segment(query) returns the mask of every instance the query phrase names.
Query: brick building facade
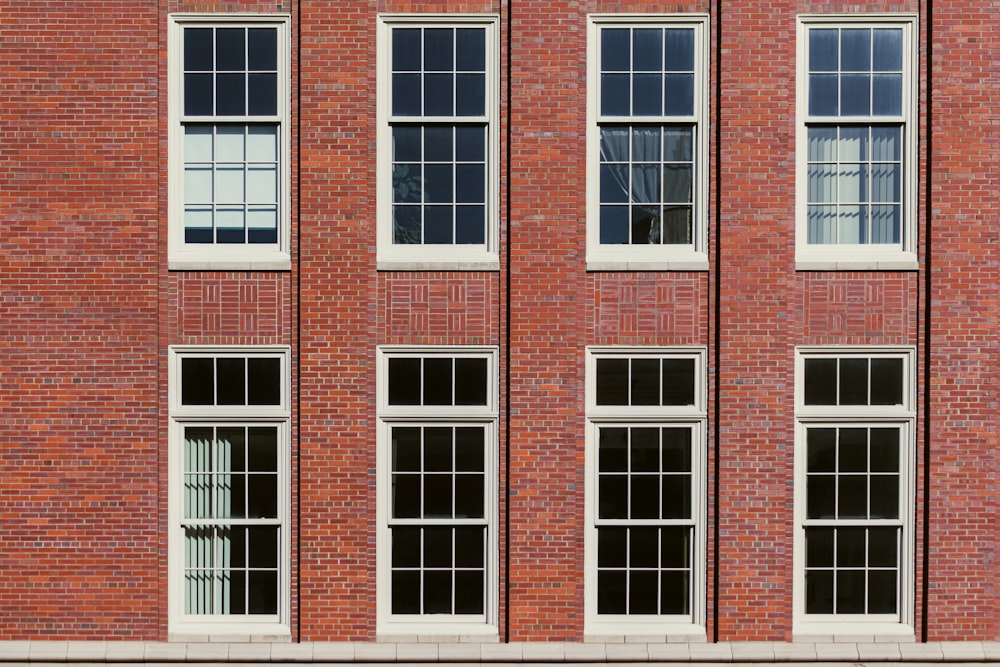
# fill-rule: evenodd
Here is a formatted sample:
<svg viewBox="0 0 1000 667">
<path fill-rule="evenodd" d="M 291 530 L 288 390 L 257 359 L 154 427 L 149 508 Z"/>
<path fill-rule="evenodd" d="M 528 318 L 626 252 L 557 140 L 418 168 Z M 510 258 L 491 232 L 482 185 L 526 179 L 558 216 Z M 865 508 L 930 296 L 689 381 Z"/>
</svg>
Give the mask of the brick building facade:
<svg viewBox="0 0 1000 667">
<path fill-rule="evenodd" d="M 998 249 L 1000 175 L 997 121 L 1000 27 L 993 2 L 613 1 L 179 0 L 0 1 L 0 202 L 0 639 L 15 655 L 28 641 L 141 641 L 152 647 L 207 640 L 361 644 L 440 641 L 551 646 L 571 661 L 573 645 L 639 644 L 1000 641 L 997 551 Z"/>
</svg>

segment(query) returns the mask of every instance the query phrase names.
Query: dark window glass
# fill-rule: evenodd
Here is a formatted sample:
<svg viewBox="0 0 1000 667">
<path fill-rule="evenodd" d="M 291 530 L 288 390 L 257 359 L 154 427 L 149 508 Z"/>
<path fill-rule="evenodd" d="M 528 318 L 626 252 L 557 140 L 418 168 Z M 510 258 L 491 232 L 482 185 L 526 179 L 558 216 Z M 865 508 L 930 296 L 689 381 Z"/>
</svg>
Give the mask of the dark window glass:
<svg viewBox="0 0 1000 667">
<path fill-rule="evenodd" d="M 834 472 L 836 468 L 836 429 L 830 428 L 810 428 L 807 432 L 807 471 L 811 473 L 816 472 Z"/>
<path fill-rule="evenodd" d="M 455 362 L 455 405 L 487 405 L 488 374 L 488 360 L 483 358 L 457 358 Z"/>
<path fill-rule="evenodd" d="M 246 358 L 220 358 L 216 359 L 217 369 L 217 405 L 246 405 Z"/>
<path fill-rule="evenodd" d="M 421 362 L 420 358 L 390 358 L 388 362 L 388 382 L 389 386 L 388 401 L 390 405 L 419 405 L 421 401 L 420 392 Z"/>
<path fill-rule="evenodd" d="M 665 568 L 690 568 L 691 562 L 691 528 L 683 526 L 669 526 L 661 528 L 661 566 Z"/>
<path fill-rule="evenodd" d="M 690 614 L 690 574 L 686 571 L 661 571 L 660 575 L 661 579 L 661 605 L 660 614 Z"/>
<path fill-rule="evenodd" d="M 629 529 L 629 568 L 657 568 L 659 561 L 659 529 L 655 527 L 635 527 Z"/>
<path fill-rule="evenodd" d="M 606 28 L 601 30 L 601 71 L 612 71 L 625 72 L 630 70 L 630 30 L 619 28 Z"/>
<path fill-rule="evenodd" d="M 251 526 L 247 528 L 249 545 L 248 554 L 248 566 L 252 568 L 278 568 L 278 526 Z"/>
<path fill-rule="evenodd" d="M 662 454 L 662 471 L 667 472 L 691 472 L 691 429 L 685 428 L 666 427 L 661 430 Z"/>
<path fill-rule="evenodd" d="M 837 405 L 837 359 L 804 359 L 804 401 L 806 405 Z"/>
<path fill-rule="evenodd" d="M 216 75 L 216 114 L 223 116 L 241 116 L 246 114 L 246 75 L 242 73 L 224 73 Z"/>
<path fill-rule="evenodd" d="M 423 360 L 424 365 L 423 376 L 423 405 L 454 405 L 452 388 L 453 374 L 453 359 L 428 357 Z"/>
<path fill-rule="evenodd" d="M 420 441 L 421 429 L 417 427 L 392 427 L 392 471 L 419 471 L 421 462 L 420 451 Z"/>
<path fill-rule="evenodd" d="M 249 28 L 248 33 L 248 69 L 252 71 L 270 71 L 277 70 L 277 28 Z"/>
<path fill-rule="evenodd" d="M 448 427 L 426 427 L 424 431 L 424 471 L 432 472 L 453 471 L 453 450 L 452 429 Z"/>
<path fill-rule="evenodd" d="M 485 71 L 486 33 L 485 28 L 460 28 L 455 30 L 456 46 L 456 70 L 461 71 L 481 72 Z"/>
<path fill-rule="evenodd" d="M 866 612 L 864 606 L 866 589 L 865 582 L 865 572 L 861 570 L 837 570 L 836 575 L 836 614 L 858 614 Z"/>
<path fill-rule="evenodd" d="M 425 527 L 423 531 L 424 544 L 423 549 L 423 564 L 425 568 L 441 567 L 448 568 L 452 567 L 452 527 Z"/>
<path fill-rule="evenodd" d="M 626 580 L 626 572 L 622 570 L 598 571 L 598 614 L 626 614 L 626 597 L 627 593 Z"/>
<path fill-rule="evenodd" d="M 596 359 L 596 400 L 598 405 L 628 405 L 629 376 L 628 371 L 630 361 L 626 359 Z"/>
<path fill-rule="evenodd" d="M 454 614 L 482 614 L 484 610 L 484 572 L 480 570 L 470 571 L 459 570 L 455 572 L 455 605 Z"/>
<path fill-rule="evenodd" d="M 484 567 L 485 557 L 484 551 L 485 547 L 486 528 L 476 526 L 455 528 L 455 566 L 462 568 L 480 568 Z"/>
<path fill-rule="evenodd" d="M 694 70 L 694 30 L 689 28 L 677 29 L 664 29 L 665 41 L 665 70 L 670 71 L 677 71 L 688 72 Z"/>
<path fill-rule="evenodd" d="M 615 527 L 598 527 L 598 568 L 615 567 L 625 567 L 627 560 L 627 529 Z"/>
<path fill-rule="evenodd" d="M 246 69 L 245 28 L 217 28 L 216 33 L 216 71 L 242 71 Z"/>
<path fill-rule="evenodd" d="M 215 390 L 214 359 L 193 357 L 181 359 L 181 403 L 185 405 L 212 405 L 216 402 L 214 398 Z"/>
<path fill-rule="evenodd" d="M 631 472 L 658 472 L 660 468 L 660 452 L 659 429 L 654 427 L 646 428 L 632 428 L 630 446 Z"/>
<path fill-rule="evenodd" d="M 480 427 L 457 427 L 455 431 L 455 471 L 470 471 L 481 472 L 485 471 L 484 452 L 484 429 Z"/>
<path fill-rule="evenodd" d="M 247 358 L 248 405 L 279 405 L 281 397 L 281 360 L 277 358 Z"/>
<path fill-rule="evenodd" d="M 658 612 L 659 591 L 658 578 L 658 572 L 642 570 L 629 570 L 629 613 L 639 615 L 654 614 Z"/>
<path fill-rule="evenodd" d="M 839 360 L 840 381 L 839 394 L 839 405 L 867 405 L 869 401 L 868 392 L 868 372 L 869 360 L 865 358 L 844 358 Z"/>
<path fill-rule="evenodd" d="M 806 529 L 806 568 L 830 567 L 834 565 L 834 528 L 816 527 Z"/>
<path fill-rule="evenodd" d="M 185 71 L 202 71 L 209 72 L 213 70 L 213 28 L 185 28 L 183 32 L 184 40 L 184 63 L 183 67 Z"/>
<path fill-rule="evenodd" d="M 833 570 L 806 570 L 806 613 L 813 614 L 833 614 Z"/>
<path fill-rule="evenodd" d="M 662 385 L 663 405 L 673 406 L 686 405 L 695 405 L 695 359 L 664 359 Z"/>
<path fill-rule="evenodd" d="M 903 358 L 872 358 L 871 363 L 871 405 L 901 405 L 903 401 Z"/>
<path fill-rule="evenodd" d="M 277 473 L 278 467 L 277 428 L 267 426 L 265 427 L 248 427 L 248 434 L 246 471 L 254 472 L 262 472 Z M 235 462 L 233 468 L 237 470 Z"/>
<path fill-rule="evenodd" d="M 420 527 L 400 526 L 393 528 L 391 533 L 392 545 L 392 568 L 411 567 L 419 567 L 421 550 L 420 541 Z"/>
<path fill-rule="evenodd" d="M 392 574 L 392 613 L 397 614 L 419 614 L 421 610 L 420 598 L 421 579 L 419 571 L 404 571 L 394 570 Z"/>
<path fill-rule="evenodd" d="M 807 518 L 814 519 L 835 519 L 835 502 L 836 498 L 835 479 L 833 475 L 811 475 L 807 475 Z"/>
<path fill-rule="evenodd" d="M 631 364 L 631 405 L 660 405 L 660 359 L 632 359 Z"/>
<path fill-rule="evenodd" d="M 838 467 L 840 472 L 864 472 L 868 470 L 867 428 L 841 428 L 839 432 L 839 463 Z"/>
<path fill-rule="evenodd" d="M 248 115 L 277 115 L 277 75 L 273 73 L 251 73 L 248 79 Z"/>
<path fill-rule="evenodd" d="M 184 74 L 184 114 L 190 116 L 205 116 L 213 114 L 213 99 L 214 87 L 212 74 Z"/>
<path fill-rule="evenodd" d="M 838 29 L 810 29 L 809 34 L 809 70 L 816 72 L 835 72 L 839 70 L 839 56 Z"/>
<path fill-rule="evenodd" d="M 392 33 L 392 71 L 420 71 L 422 62 L 421 53 L 421 30 L 417 28 L 393 28 Z"/>
</svg>

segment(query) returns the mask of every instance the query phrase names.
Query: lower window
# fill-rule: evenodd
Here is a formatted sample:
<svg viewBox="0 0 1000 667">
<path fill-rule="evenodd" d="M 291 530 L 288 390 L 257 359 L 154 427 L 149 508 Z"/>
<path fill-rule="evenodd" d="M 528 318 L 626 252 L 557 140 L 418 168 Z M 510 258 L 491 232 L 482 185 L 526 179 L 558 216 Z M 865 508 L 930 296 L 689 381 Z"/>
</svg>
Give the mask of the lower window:
<svg viewBox="0 0 1000 667">
<path fill-rule="evenodd" d="M 704 475 L 704 356 L 699 350 L 652 348 L 590 348 L 587 359 L 588 473 L 587 514 L 588 528 L 585 553 L 586 585 L 586 633 L 594 635 L 703 635 L 704 512 L 702 482 Z"/>
<path fill-rule="evenodd" d="M 497 390 L 496 353 L 492 348 L 383 348 L 378 352 L 379 417 L 379 535 L 378 540 L 379 634 L 496 634 L 496 593 L 497 531 L 496 522 Z"/>
<path fill-rule="evenodd" d="M 288 494 L 289 419 L 287 350 L 280 348 L 171 348 L 170 365 L 171 428 L 170 435 L 170 625 L 172 634 L 287 634 L 289 537 Z"/>
<path fill-rule="evenodd" d="M 799 350 L 797 374 L 797 453 L 796 628 L 796 634 L 898 634 L 911 632 L 912 532 L 912 455 L 914 422 L 911 351 L 896 349 L 819 348 Z"/>
</svg>

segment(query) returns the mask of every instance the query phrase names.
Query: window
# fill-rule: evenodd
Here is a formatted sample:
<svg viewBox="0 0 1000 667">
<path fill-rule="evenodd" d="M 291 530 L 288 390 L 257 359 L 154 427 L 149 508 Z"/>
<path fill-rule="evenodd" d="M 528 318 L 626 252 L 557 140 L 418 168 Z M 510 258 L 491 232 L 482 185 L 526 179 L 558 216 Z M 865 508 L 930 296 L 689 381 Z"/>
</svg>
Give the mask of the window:
<svg viewBox="0 0 1000 667">
<path fill-rule="evenodd" d="M 588 267 L 592 269 L 707 269 L 706 238 L 707 201 L 706 45 L 704 35 L 707 17 L 687 15 L 654 18 L 623 15 L 591 16 L 588 101 Z"/>
<path fill-rule="evenodd" d="M 175 269 L 289 269 L 288 83 L 287 21 L 280 17 L 172 16 L 170 51 L 170 201 L 169 266 Z"/>
<path fill-rule="evenodd" d="M 498 269 L 498 230 L 497 41 L 496 18 L 451 16 L 437 17 L 417 16 L 381 17 L 378 73 L 381 77 L 379 104 L 379 200 L 378 263 L 380 268 L 436 268 Z"/>
<path fill-rule="evenodd" d="M 378 557 L 379 579 L 379 633 L 384 634 L 496 634 L 497 546 L 496 521 L 497 387 L 496 350 L 489 348 L 380 348 L 378 356 L 379 399 L 379 514 Z"/>
<path fill-rule="evenodd" d="M 289 378 L 287 348 L 211 348 L 173 347 L 170 351 L 170 478 L 169 511 L 170 521 L 169 580 L 170 633 L 175 634 L 288 634 L 289 548 L 288 470 L 289 462 Z"/>
<path fill-rule="evenodd" d="M 797 351 L 796 534 L 795 631 L 799 634 L 912 634 L 912 530 L 914 395 L 912 384 L 913 351 L 898 348 L 882 349 L 817 348 Z"/>
<path fill-rule="evenodd" d="M 586 633 L 598 635 L 704 635 L 704 511 L 705 439 L 704 352 L 690 349 L 646 349 L 590 348 L 587 357 L 587 416 L 588 420 L 586 574 Z"/>
<path fill-rule="evenodd" d="M 916 147 L 914 56 L 915 18 L 865 17 L 800 17 L 800 71 L 798 91 L 798 206 L 797 261 L 801 268 L 915 268 Z"/>
</svg>

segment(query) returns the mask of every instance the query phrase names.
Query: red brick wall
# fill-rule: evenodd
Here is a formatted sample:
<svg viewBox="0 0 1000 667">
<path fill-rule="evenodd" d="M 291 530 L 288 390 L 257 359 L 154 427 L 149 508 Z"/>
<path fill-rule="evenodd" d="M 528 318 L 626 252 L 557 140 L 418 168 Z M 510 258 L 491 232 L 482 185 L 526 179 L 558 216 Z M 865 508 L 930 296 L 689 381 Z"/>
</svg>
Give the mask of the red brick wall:
<svg viewBox="0 0 1000 667">
<path fill-rule="evenodd" d="M 157 575 L 160 552 L 157 475 L 158 446 L 157 253 L 157 118 L 158 22 L 148 3 L 111 1 L 43 2 L 2 2 L 4 55 L 0 60 L 0 300 L 0 616 L 0 639 L 57 638 L 155 638 L 163 592 Z M 108 19 L 128 15 L 128 22 Z"/>
</svg>

